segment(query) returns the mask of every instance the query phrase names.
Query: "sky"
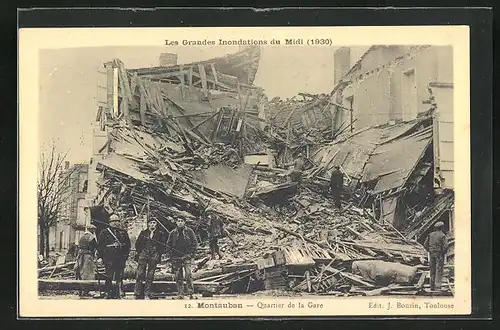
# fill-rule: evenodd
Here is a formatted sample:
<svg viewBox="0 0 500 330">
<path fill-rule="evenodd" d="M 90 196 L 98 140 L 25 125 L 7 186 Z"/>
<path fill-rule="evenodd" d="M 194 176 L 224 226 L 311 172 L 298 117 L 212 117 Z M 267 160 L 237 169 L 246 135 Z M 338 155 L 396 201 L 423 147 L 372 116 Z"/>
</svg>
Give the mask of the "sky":
<svg viewBox="0 0 500 330">
<path fill-rule="evenodd" d="M 92 151 L 92 134 L 97 108 L 98 100 L 105 101 L 105 90 L 97 86 L 106 86 L 106 76 L 97 71 L 103 71 L 103 63 L 114 58 L 119 58 L 127 68 L 136 68 L 158 66 L 159 56 L 162 52 L 177 53 L 179 64 L 219 57 L 239 51 L 237 46 L 218 47 L 163 47 L 97 47 L 53 49 L 41 50 L 39 55 L 40 141 L 43 148 L 48 148 L 54 140 L 58 152 L 68 152 L 67 160 L 73 163 L 89 162 Z M 263 88 L 269 98 L 277 96 L 284 98 L 291 97 L 301 92 L 314 93 L 329 93 L 333 88 L 333 54 L 337 47 L 310 47 L 274 46 L 276 47 L 261 47 L 261 57 L 254 84 Z M 351 61 L 353 65 L 368 47 L 357 47 L 352 49 Z"/>
</svg>

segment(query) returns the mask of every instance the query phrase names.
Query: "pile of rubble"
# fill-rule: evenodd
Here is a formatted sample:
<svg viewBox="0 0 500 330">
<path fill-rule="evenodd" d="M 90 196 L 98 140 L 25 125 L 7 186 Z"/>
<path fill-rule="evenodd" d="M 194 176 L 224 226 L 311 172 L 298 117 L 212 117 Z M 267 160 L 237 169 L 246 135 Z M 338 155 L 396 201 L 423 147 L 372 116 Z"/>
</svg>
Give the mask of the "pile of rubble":
<svg viewBox="0 0 500 330">
<path fill-rule="evenodd" d="M 419 240 L 441 214 L 429 210 L 412 208 L 412 221 L 403 232 L 397 229 L 388 220 L 389 208 L 407 196 L 406 191 L 420 191 L 415 188 L 429 171 L 425 154 L 429 146 L 429 131 L 418 122 L 395 127 L 366 130 L 335 140 L 345 129 L 333 129 L 330 97 L 326 95 L 302 95 L 305 100 L 272 101 L 268 103 L 261 90 L 231 77 L 236 72 L 231 60 L 223 73 L 211 62 L 144 70 L 126 70 L 121 62 L 115 60 L 112 64 L 118 71 L 120 101 L 118 107 L 101 108 L 98 115 L 102 128 L 108 132 L 108 139 L 100 150 L 105 156 L 95 160 L 97 170 L 101 172 L 98 195 L 92 209 L 92 220 L 98 232 L 108 224 L 106 214 L 117 213 L 125 220 L 133 245 L 138 234 L 146 225 L 145 218 L 156 217 L 162 230 L 169 231 L 176 226 L 168 219 L 180 217 L 194 230 L 200 243 L 193 272 L 195 291 L 209 294 L 248 293 L 271 290 L 337 295 L 424 294 L 429 293 L 427 255 Z M 221 218 L 238 245 L 232 245 L 227 237 L 221 240 L 222 259 L 209 260 L 205 215 L 208 211 Z M 341 210 L 337 210 L 327 192 L 329 170 L 339 164 L 346 175 L 348 183 Z M 47 278 L 48 269 L 39 270 L 41 288 L 75 288 L 67 264 Z M 176 289 L 168 259 L 163 259 L 155 275 L 155 292 L 171 292 Z M 393 157 L 386 145 L 393 143 L 395 151 L 411 146 L 416 150 L 403 169 L 394 169 L 376 157 Z M 299 153 L 305 160 L 304 178 L 300 185 L 289 179 L 291 162 Z M 132 291 L 137 267 L 132 250 L 125 272 L 125 291 Z M 447 267 L 444 295 L 453 293 L 453 271 L 451 263 Z M 259 116 L 265 105 L 273 120 L 263 122 Z M 450 198 L 435 199 L 442 211 L 449 207 Z M 318 126 L 308 120 L 308 115 L 324 126 Z M 413 175 L 415 168 L 422 170 L 420 176 Z M 385 165 L 383 169 L 374 168 L 377 163 Z M 380 200 L 379 209 L 370 207 Z M 62 279 L 52 280 L 55 273 Z"/>
<path fill-rule="evenodd" d="M 267 290 L 274 290 L 334 295 L 425 294 L 430 292 L 428 282 L 429 274 L 426 252 L 418 242 L 410 240 L 390 225 L 377 222 L 369 210 L 358 208 L 346 202 L 341 211 L 335 210 L 329 198 L 304 188 L 300 193 L 284 201 L 279 205 L 268 206 L 260 202 L 253 205 L 245 201 L 235 203 L 199 196 L 209 204 L 211 211 L 226 221 L 228 230 L 239 244 L 235 247 L 227 238 L 223 238 L 220 244 L 224 259 L 210 260 L 207 242 L 202 241 L 197 252 L 193 274 L 196 291 L 207 294 L 249 293 Z M 174 290 L 174 280 L 168 259 L 164 259 L 158 266 L 155 279 L 158 292 Z M 125 289 L 132 290 L 137 264 L 131 258 L 127 263 L 125 274 Z M 451 294 L 453 290 L 453 277 L 452 266 L 448 264 L 445 275 L 445 290 L 439 294 Z M 68 265 L 56 267 L 59 271 L 46 279 L 68 278 L 69 283 L 72 275 Z M 191 226 L 199 232 L 203 231 L 202 226 L 195 227 L 196 220 L 192 219 Z M 52 269 L 44 269 L 40 275 L 45 275 Z M 76 288 L 67 283 L 66 288 Z"/>
</svg>

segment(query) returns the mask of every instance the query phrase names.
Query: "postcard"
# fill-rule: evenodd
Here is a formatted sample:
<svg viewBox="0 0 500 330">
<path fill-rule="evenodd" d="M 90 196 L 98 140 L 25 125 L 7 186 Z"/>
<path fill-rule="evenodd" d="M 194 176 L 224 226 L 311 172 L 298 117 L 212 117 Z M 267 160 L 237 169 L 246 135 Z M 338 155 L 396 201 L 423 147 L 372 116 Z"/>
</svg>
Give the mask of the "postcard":
<svg viewBox="0 0 500 330">
<path fill-rule="evenodd" d="M 463 315 L 471 313 L 471 260 L 469 78 L 469 26 L 368 26 L 358 27 L 62 28 L 28 28 L 19 30 L 19 293 L 20 317 L 205 317 Z"/>
</svg>

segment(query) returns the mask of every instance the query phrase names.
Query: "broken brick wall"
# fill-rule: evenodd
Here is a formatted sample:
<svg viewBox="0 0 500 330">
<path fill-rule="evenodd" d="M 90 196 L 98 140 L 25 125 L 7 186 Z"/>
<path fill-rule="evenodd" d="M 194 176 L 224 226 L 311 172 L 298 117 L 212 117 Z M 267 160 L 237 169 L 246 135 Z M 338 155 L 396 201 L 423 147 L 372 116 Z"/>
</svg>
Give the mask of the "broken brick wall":
<svg viewBox="0 0 500 330">
<path fill-rule="evenodd" d="M 356 119 L 356 129 L 361 129 L 365 127 L 384 124 L 393 121 L 412 120 L 420 113 L 428 111 L 428 104 L 424 102 L 429 99 L 428 84 L 440 80 L 451 80 L 453 67 L 442 60 L 450 57 L 451 47 L 445 46 L 422 46 L 410 50 L 401 57 L 399 48 L 393 48 L 399 58 L 391 54 L 390 49 L 375 56 L 365 56 L 361 62 L 371 61 L 370 65 L 362 63 L 361 68 L 358 72 L 352 73 L 343 79 L 348 79 L 347 86 L 343 88 L 341 104 L 347 104 L 343 100 L 353 95 L 354 120 Z M 404 87 L 404 79 L 408 77 L 410 86 Z M 350 87 L 353 91 L 348 92 Z"/>
</svg>

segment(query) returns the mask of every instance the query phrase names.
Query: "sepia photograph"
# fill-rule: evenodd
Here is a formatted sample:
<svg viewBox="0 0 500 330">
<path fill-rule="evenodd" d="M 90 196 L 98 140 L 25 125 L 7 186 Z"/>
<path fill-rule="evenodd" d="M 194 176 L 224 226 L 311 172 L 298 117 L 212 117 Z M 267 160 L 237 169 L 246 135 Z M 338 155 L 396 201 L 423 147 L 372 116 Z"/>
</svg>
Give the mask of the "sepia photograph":
<svg viewBox="0 0 500 330">
<path fill-rule="evenodd" d="M 90 303 L 108 300 L 183 300 L 183 309 L 230 309 L 283 310 L 302 303 L 308 310 L 321 309 L 326 301 L 361 298 L 372 313 L 396 309 L 392 314 L 455 308 L 455 240 L 457 228 L 470 226 L 470 218 L 455 222 L 456 180 L 456 49 L 453 44 L 418 43 L 335 43 L 329 38 L 246 38 L 235 33 L 222 37 L 201 36 L 193 43 L 195 32 L 185 37 L 178 31 L 175 38 L 162 38 L 157 45 L 107 45 L 40 48 L 37 54 L 38 142 L 31 157 L 36 160 L 36 183 L 36 219 L 29 228 L 36 233 L 36 294 L 38 300 L 84 300 Z"/>
</svg>

